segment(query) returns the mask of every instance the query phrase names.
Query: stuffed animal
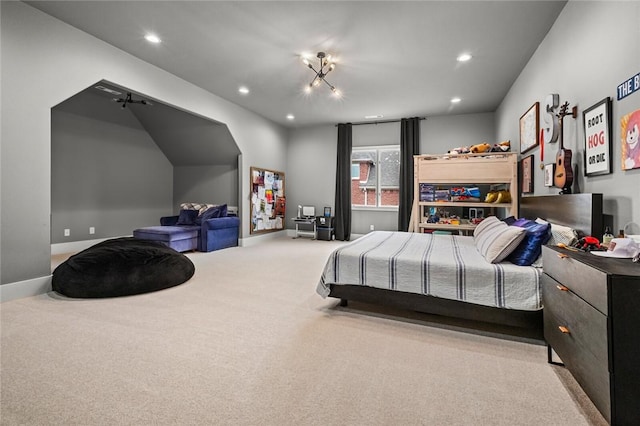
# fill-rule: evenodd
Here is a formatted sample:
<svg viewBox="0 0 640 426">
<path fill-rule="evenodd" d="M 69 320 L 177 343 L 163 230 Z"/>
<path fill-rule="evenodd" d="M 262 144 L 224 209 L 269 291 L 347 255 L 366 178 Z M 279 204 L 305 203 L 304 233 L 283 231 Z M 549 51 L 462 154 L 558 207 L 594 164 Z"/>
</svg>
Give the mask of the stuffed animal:
<svg viewBox="0 0 640 426">
<path fill-rule="evenodd" d="M 466 154 L 470 152 L 469 147 L 465 146 L 456 148 L 453 149 L 448 151 L 448 154 L 456 155 L 459 154 Z"/>
<path fill-rule="evenodd" d="M 487 143 L 482 143 L 471 146 L 470 151 L 473 153 L 482 153 L 487 152 L 491 149 L 491 145 Z"/>
<path fill-rule="evenodd" d="M 510 150 L 510 141 L 508 140 L 509 141 L 505 141 L 498 143 L 495 144 L 491 147 L 490 152 L 509 152 Z"/>
</svg>

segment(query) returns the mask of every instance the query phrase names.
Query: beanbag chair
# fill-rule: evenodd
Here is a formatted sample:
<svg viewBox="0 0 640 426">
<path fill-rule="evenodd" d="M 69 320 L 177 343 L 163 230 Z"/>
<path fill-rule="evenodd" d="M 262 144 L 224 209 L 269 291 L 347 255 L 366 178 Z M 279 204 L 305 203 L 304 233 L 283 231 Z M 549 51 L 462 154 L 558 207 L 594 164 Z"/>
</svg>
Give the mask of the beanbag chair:
<svg viewBox="0 0 640 426">
<path fill-rule="evenodd" d="M 196 268 L 188 257 L 158 242 L 125 237 L 107 240 L 97 244 L 71 257 L 56 268 L 53 273 L 52 286 L 54 291 L 69 297 L 80 298 L 99 298 L 125 296 L 145 293 L 168 288 L 184 283 L 192 277 Z"/>
</svg>

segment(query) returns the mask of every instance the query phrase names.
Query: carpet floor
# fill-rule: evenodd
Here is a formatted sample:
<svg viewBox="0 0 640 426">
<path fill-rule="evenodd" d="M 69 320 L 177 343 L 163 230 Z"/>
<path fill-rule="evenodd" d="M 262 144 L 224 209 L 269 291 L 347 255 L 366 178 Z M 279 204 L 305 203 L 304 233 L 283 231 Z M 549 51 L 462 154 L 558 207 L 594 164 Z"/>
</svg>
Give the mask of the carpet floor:
<svg viewBox="0 0 640 426">
<path fill-rule="evenodd" d="M 257 245 L 213 252 L 187 254 L 197 267 L 194 277 L 183 285 L 152 293 L 111 299 L 71 299 L 51 293 L 7 302 L 0 305 L 1 333 L 1 390 L 0 421 L 2 425 L 480 425 L 598 425 L 606 423 L 565 369 L 547 364 L 544 344 L 478 330 L 431 316 L 409 315 L 355 303 L 342 309 L 334 299 L 323 299 L 314 292 L 328 254 L 342 243 L 280 237 Z M 53 266 L 64 260 L 64 256 L 52 259 Z"/>
</svg>

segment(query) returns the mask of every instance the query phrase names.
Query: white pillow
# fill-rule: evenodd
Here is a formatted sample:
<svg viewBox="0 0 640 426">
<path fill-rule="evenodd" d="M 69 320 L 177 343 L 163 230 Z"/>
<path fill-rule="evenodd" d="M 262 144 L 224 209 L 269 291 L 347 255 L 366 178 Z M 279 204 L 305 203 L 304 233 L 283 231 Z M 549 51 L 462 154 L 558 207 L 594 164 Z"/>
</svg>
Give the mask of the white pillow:
<svg viewBox="0 0 640 426">
<path fill-rule="evenodd" d="M 548 245 L 555 246 L 560 243 L 570 246 L 576 242 L 578 238 L 577 232 L 572 228 L 552 223 L 551 224 L 551 236 L 547 244 Z M 537 217 L 536 222 L 538 223 L 545 224 L 549 222 Z"/>
<path fill-rule="evenodd" d="M 505 259 L 518 245 L 522 241 L 526 235 L 526 229 L 514 226 L 509 226 L 505 223 L 494 217 L 485 218 L 474 230 L 474 239 L 477 249 L 485 258 L 489 263 L 498 263 Z"/>
<path fill-rule="evenodd" d="M 473 235 L 474 239 L 474 240 L 480 236 L 484 231 L 497 221 L 501 221 L 495 216 L 488 216 L 479 223 L 474 229 Z"/>
</svg>

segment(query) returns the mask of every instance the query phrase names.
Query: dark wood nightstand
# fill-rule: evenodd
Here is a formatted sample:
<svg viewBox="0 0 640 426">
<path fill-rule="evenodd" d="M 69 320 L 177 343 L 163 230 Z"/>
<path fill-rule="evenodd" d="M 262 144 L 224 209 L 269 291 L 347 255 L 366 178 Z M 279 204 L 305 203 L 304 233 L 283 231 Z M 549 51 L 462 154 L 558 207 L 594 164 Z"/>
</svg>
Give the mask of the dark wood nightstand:
<svg viewBox="0 0 640 426">
<path fill-rule="evenodd" d="M 610 423 L 618 425 L 639 424 L 640 420 L 640 265 L 628 259 L 598 257 L 589 253 L 569 251 L 565 249 L 544 246 L 543 251 L 544 273 L 542 277 L 542 286 L 544 309 L 544 336 L 550 349 L 554 350 L 596 406 Z M 549 350 L 549 362 L 551 362 L 551 350 Z"/>
</svg>

